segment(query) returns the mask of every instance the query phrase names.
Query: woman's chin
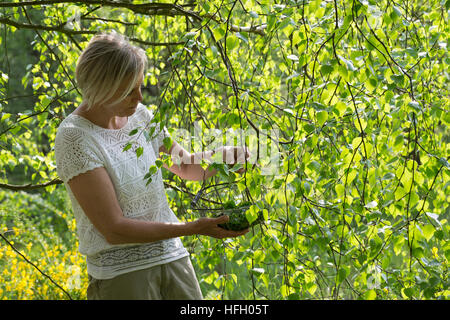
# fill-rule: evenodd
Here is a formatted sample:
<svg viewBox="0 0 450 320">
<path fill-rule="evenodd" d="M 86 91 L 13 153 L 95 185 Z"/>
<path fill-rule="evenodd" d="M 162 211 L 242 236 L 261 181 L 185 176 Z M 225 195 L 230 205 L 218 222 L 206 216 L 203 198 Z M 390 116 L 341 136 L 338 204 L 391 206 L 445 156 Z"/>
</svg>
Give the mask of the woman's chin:
<svg viewBox="0 0 450 320">
<path fill-rule="evenodd" d="M 137 108 L 138 105 L 134 106 L 133 106 L 127 109 L 127 111 L 131 113 L 131 114 L 136 113 L 134 112 L 138 109 Z"/>
</svg>

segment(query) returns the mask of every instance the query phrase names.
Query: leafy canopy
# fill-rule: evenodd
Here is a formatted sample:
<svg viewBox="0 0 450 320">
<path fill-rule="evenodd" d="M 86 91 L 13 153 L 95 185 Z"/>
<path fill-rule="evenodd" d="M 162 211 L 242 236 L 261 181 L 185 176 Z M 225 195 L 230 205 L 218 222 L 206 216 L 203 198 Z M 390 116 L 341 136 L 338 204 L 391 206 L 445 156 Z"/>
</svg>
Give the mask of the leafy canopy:
<svg viewBox="0 0 450 320">
<path fill-rule="evenodd" d="M 77 58 L 91 36 L 97 32 L 115 30 L 126 35 L 136 44 L 146 49 L 150 64 L 144 85 L 144 102 L 155 111 L 157 121 L 169 128 L 174 138 L 195 153 L 217 144 L 231 143 L 224 138 L 229 130 L 253 133 L 236 144 L 247 145 L 258 158 L 258 165 L 248 164 L 246 173 L 241 176 L 224 166 L 219 175 L 203 184 L 182 181 L 164 171 L 170 205 L 181 219 L 192 219 L 211 212 L 228 201 L 250 201 L 249 218 L 264 215 L 265 224 L 254 228 L 245 238 L 222 241 L 207 238 L 187 237 L 183 240 L 191 253 L 206 297 L 292 299 L 306 298 L 395 299 L 432 299 L 448 297 L 449 132 L 448 51 L 450 1 L 372 1 L 309 1 L 194 1 L 149 3 L 145 1 L 56 1 L 0 2 L 0 48 L 2 59 L 0 66 L 0 155 L 3 188 L 12 189 L 12 184 L 45 184 L 57 178 L 52 148 L 57 126 L 81 101 L 74 82 L 74 70 Z M 205 191 L 195 207 L 189 205 L 201 187 Z M 195 142 L 188 138 L 197 126 L 199 134 Z M 45 189 L 48 194 L 61 186 L 51 185 Z M 183 128 L 185 135 L 175 137 Z M 269 166 L 277 170 L 264 171 Z"/>
</svg>

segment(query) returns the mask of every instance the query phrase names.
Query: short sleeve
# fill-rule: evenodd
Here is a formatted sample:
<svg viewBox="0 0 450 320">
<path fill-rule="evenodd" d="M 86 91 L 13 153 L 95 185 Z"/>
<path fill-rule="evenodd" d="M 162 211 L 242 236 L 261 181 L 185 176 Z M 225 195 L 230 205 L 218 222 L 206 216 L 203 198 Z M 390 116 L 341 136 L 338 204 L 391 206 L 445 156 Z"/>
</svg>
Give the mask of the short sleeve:
<svg viewBox="0 0 450 320">
<path fill-rule="evenodd" d="M 62 181 L 66 183 L 72 178 L 95 168 L 104 166 L 100 152 L 93 143 L 91 137 L 81 129 L 73 127 L 65 127 L 58 130 L 55 141 L 55 159 L 57 168 L 57 172 Z"/>
</svg>

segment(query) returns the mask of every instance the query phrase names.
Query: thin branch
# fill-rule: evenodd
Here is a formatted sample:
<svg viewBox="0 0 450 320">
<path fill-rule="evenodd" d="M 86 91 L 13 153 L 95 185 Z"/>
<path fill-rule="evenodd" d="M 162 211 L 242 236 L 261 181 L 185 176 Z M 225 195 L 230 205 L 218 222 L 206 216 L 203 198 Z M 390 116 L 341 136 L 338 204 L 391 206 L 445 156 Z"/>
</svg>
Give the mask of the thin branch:
<svg viewBox="0 0 450 320">
<path fill-rule="evenodd" d="M 128 2 L 123 2 L 107 0 L 85 0 L 81 1 L 59 0 L 39 0 L 37 1 L 9 2 L 0 2 L 0 7 L 15 7 L 38 6 L 59 4 L 66 3 L 90 5 L 99 5 L 112 7 L 119 8 L 125 8 L 133 11 L 137 13 L 141 13 L 149 15 L 158 15 L 158 14 L 175 16 L 173 15 L 183 15 L 182 11 L 177 10 L 177 7 L 191 7 L 196 4 L 187 4 L 183 5 L 164 3 L 151 3 L 135 4 Z"/>
<path fill-rule="evenodd" d="M 89 30 L 74 30 L 66 28 L 64 23 L 59 26 L 49 26 L 34 24 L 16 22 L 7 18 L 0 18 L 0 23 L 1 23 L 15 27 L 19 29 L 26 29 L 47 31 L 51 32 L 51 31 L 65 34 L 71 36 L 75 35 L 92 34 L 97 34 L 97 31 Z M 129 40 L 140 44 L 152 46 L 166 46 L 181 45 L 185 43 L 184 41 L 174 42 L 151 42 L 132 37 Z"/>
<path fill-rule="evenodd" d="M 35 29 L 46 31 L 54 31 L 72 35 L 85 34 L 96 34 L 97 32 L 98 31 L 88 30 L 74 30 L 63 27 L 66 26 L 63 24 L 59 26 L 54 26 L 38 25 L 27 23 L 22 23 L 6 18 L 0 18 L 0 23 L 7 25 L 13 26 L 19 29 L 28 29 L 37 30 Z"/>
<path fill-rule="evenodd" d="M 76 89 L 74 86 L 73 88 L 72 88 L 61 95 L 59 95 L 54 98 L 49 102 L 45 108 L 41 110 L 17 119 L 15 123 L 17 125 L 18 123 L 46 112 L 52 115 L 53 115 L 49 110 L 48 112 L 49 107 L 56 101 Z M 0 136 L 1 136 L 6 133 L 12 129 L 16 127 L 17 126 L 12 126 L 7 128 L 1 132 L 0 131 Z"/>
<path fill-rule="evenodd" d="M 40 184 L 36 184 L 34 185 L 30 183 L 31 184 L 17 185 L 0 183 L 0 188 L 5 189 L 16 191 L 34 190 L 37 189 L 43 188 L 48 186 L 62 184 L 63 182 L 62 180 L 58 179 L 54 179 L 50 181 L 45 183 Z"/>
<path fill-rule="evenodd" d="M 262 36 L 266 35 L 265 34 L 264 30 L 266 29 L 267 25 L 265 24 L 246 27 L 239 26 L 231 24 L 228 24 L 228 28 L 230 31 L 237 32 L 244 32 L 258 34 Z M 202 16 L 211 19 L 220 24 L 222 23 L 226 23 L 228 22 L 223 20 L 217 17 L 216 18 L 216 14 L 206 14 Z"/>
</svg>

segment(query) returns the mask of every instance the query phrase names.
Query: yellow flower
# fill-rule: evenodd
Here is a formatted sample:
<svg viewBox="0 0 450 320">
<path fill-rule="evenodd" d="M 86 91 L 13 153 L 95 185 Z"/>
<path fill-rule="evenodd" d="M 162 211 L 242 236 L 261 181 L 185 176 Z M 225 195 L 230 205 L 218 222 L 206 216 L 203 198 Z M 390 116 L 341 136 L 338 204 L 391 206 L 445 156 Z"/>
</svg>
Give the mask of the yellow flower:
<svg viewBox="0 0 450 320">
<path fill-rule="evenodd" d="M 437 259 L 439 258 L 438 253 L 438 248 L 434 247 L 432 249 L 432 253 L 434 258 Z"/>
<path fill-rule="evenodd" d="M 26 294 L 30 297 L 28 297 L 29 299 L 32 298 L 33 294 L 33 291 L 29 288 L 27 288 L 26 290 Z"/>
<path fill-rule="evenodd" d="M 44 284 L 41 291 L 44 296 L 46 295 L 49 288 L 47 284 Z"/>
<path fill-rule="evenodd" d="M 19 235 L 20 231 L 20 229 L 16 227 L 11 228 L 13 229 L 15 235 Z"/>
</svg>

